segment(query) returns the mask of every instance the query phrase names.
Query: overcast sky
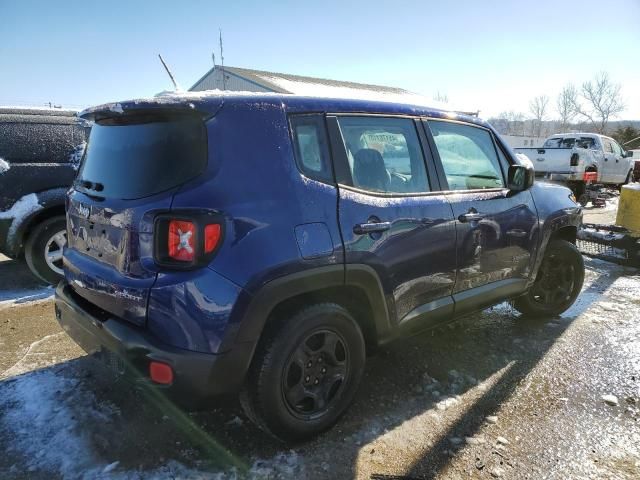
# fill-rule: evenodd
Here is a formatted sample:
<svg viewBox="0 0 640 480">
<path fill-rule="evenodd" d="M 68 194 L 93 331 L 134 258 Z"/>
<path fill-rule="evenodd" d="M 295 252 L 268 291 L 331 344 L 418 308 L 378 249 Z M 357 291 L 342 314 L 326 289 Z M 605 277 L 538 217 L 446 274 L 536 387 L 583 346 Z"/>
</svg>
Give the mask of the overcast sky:
<svg viewBox="0 0 640 480">
<path fill-rule="evenodd" d="M 627 109 L 620 117 L 640 120 L 640 0 L 577 1 L 539 0 L 535 2 L 505 1 L 335 1 L 247 2 L 241 0 L 224 2 L 111 0 L 107 1 L 0 1 L 0 104 L 42 105 L 47 102 L 76 107 L 141 96 L 148 96 L 172 87 L 156 56 L 161 52 L 183 87 L 188 88 L 212 66 L 211 53 L 218 50 L 218 27 L 223 29 L 225 65 L 401 87 L 431 97 L 437 92 L 444 94 L 459 108 L 479 109 L 485 118 L 507 110 L 527 112 L 530 98 L 547 93 L 555 106 L 555 96 L 566 82 L 579 84 L 604 70 L 621 86 Z"/>
</svg>

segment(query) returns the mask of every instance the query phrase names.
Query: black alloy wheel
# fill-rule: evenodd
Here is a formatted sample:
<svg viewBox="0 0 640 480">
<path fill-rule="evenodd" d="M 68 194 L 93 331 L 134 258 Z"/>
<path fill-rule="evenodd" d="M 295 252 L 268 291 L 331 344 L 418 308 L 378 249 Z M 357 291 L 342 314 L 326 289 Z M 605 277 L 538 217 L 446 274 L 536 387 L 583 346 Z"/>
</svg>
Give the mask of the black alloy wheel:
<svg viewBox="0 0 640 480">
<path fill-rule="evenodd" d="M 282 391 L 288 407 L 293 414 L 304 419 L 324 415 L 341 393 L 341 389 L 348 374 L 350 356 L 347 344 L 339 333 L 329 330 L 317 330 L 309 335 L 295 350 L 288 361 L 282 383 Z"/>
</svg>

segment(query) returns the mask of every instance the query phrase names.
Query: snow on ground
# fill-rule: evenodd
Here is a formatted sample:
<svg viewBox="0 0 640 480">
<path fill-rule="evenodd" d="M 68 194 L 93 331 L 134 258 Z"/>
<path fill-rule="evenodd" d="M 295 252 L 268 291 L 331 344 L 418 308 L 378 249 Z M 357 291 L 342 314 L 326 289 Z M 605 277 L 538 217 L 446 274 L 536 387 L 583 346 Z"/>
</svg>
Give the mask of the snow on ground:
<svg viewBox="0 0 640 480">
<path fill-rule="evenodd" d="M 152 470 L 123 470 L 117 460 L 98 458 L 92 451 L 86 424 L 91 426 L 110 424 L 116 416 L 120 415 L 118 408 L 103 399 L 97 399 L 92 392 L 84 388 L 81 380 L 77 376 L 67 377 L 62 366 L 36 371 L 17 376 L 4 383 L 0 389 L 0 433 L 12 438 L 7 455 L 23 462 L 22 466 L 14 465 L 9 473 L 18 474 L 25 465 L 28 472 L 49 472 L 64 479 L 99 479 L 106 478 L 119 480 L 148 479 L 204 479 L 231 480 L 242 477 L 233 467 L 226 471 L 210 472 L 191 469 L 178 462 L 170 460 L 163 465 Z M 293 478 L 305 478 L 304 465 L 300 456 L 294 450 L 277 453 L 272 459 L 255 459 L 245 476 L 252 479 Z"/>
<path fill-rule="evenodd" d="M 1 174 L 9 170 L 10 168 L 10 167 L 9 163 L 2 158 L 0 158 L 0 174 Z"/>
</svg>

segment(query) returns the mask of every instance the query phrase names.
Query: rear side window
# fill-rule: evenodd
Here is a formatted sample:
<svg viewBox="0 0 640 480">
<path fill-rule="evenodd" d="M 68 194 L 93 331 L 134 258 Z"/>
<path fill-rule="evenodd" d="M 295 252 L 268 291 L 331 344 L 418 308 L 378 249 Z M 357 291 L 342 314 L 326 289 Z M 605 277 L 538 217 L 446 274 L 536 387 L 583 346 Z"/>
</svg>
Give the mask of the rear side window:
<svg viewBox="0 0 640 480">
<path fill-rule="evenodd" d="M 290 118 L 296 161 L 300 170 L 308 177 L 327 183 L 333 183 L 333 176 L 331 167 L 327 139 L 323 115 L 297 115 Z"/>
<path fill-rule="evenodd" d="M 428 121 L 438 151 L 450 190 L 465 190 L 495 188 L 505 187 L 504 179 L 495 147 L 490 132 L 484 129 L 463 124 L 443 121 Z"/>
<path fill-rule="evenodd" d="M 0 123 L 0 157 L 12 163 L 66 163 L 75 146 L 73 139 L 72 124 L 62 124 L 7 122 L 9 123 Z"/>
<path fill-rule="evenodd" d="M 428 192 L 429 188 L 424 158 L 413 119 L 403 118 L 375 117 L 339 117 L 338 121 L 346 149 L 353 186 L 373 192 L 406 194 Z"/>
<path fill-rule="evenodd" d="M 184 115 L 167 117 L 154 116 L 133 116 L 115 119 L 107 119 L 94 124 L 91 130 L 85 156 L 75 185 L 78 189 L 107 198 L 135 199 L 153 195 L 178 186 L 202 173 L 207 163 L 207 139 L 205 126 L 199 118 Z"/>
</svg>

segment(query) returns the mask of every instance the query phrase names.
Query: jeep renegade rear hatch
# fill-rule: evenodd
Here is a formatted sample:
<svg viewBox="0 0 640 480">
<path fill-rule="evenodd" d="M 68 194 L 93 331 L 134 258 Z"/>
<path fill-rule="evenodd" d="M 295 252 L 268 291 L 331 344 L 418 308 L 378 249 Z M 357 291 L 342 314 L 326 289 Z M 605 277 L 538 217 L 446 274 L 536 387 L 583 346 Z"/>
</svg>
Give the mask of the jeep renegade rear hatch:
<svg viewBox="0 0 640 480">
<path fill-rule="evenodd" d="M 159 112 L 143 113 L 128 112 L 128 114 L 99 119 L 92 130 L 85 155 L 77 179 L 69 196 L 68 211 L 68 247 L 65 252 L 65 274 L 68 282 L 76 293 L 102 310 L 140 325 L 145 323 L 149 291 L 156 279 L 158 268 L 154 260 L 154 220 L 158 214 L 169 211 L 175 193 L 181 185 L 203 172 L 207 163 L 207 142 L 206 129 L 201 116 L 192 114 Z"/>
</svg>

